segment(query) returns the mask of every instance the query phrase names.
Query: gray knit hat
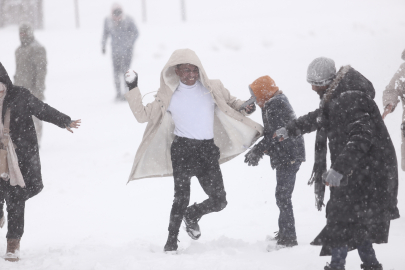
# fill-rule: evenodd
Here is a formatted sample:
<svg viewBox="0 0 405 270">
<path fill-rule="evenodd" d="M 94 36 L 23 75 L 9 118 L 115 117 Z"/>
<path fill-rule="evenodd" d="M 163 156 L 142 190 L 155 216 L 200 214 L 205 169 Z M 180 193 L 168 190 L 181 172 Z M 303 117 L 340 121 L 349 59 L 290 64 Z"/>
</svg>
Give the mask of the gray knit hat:
<svg viewBox="0 0 405 270">
<path fill-rule="evenodd" d="M 402 53 L 402 59 L 405 60 L 405 48 L 404 51 Z"/>
<path fill-rule="evenodd" d="M 336 72 L 335 63 L 332 59 L 324 57 L 320 57 L 313 60 L 308 67 L 307 74 L 307 82 L 311 84 L 311 85 L 322 86 L 329 85 L 335 77 L 336 76 Z"/>
</svg>

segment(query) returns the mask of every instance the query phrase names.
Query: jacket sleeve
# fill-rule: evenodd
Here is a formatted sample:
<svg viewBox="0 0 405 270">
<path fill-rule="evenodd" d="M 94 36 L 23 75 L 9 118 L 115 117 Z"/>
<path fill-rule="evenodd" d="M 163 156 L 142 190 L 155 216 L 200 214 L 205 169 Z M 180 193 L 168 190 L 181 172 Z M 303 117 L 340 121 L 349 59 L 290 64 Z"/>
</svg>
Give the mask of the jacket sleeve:
<svg viewBox="0 0 405 270">
<path fill-rule="evenodd" d="M 110 29 L 108 21 L 108 18 L 106 18 L 104 22 L 104 27 L 102 41 L 102 48 L 104 49 L 106 48 L 106 44 L 108 37 L 110 34 Z"/>
<path fill-rule="evenodd" d="M 394 110 L 397 105 L 399 101 L 398 97 L 402 96 L 402 94 L 405 94 L 405 63 L 403 64 L 402 64 L 398 70 L 394 75 L 390 82 L 387 86 L 383 93 L 383 105 L 385 109 L 387 105 L 391 104 L 393 107 L 392 111 L 395 111 Z"/>
<path fill-rule="evenodd" d="M 45 48 L 41 46 L 42 47 L 38 47 L 38 48 L 33 55 L 34 59 L 35 67 L 36 71 L 36 75 L 35 88 L 41 95 L 42 96 L 45 89 L 45 79 L 47 72 L 47 63 L 46 52 Z"/>
<path fill-rule="evenodd" d="M 66 128 L 71 122 L 71 118 L 38 99 L 27 90 L 23 91 L 24 98 L 28 104 L 30 113 L 39 119 L 56 125 L 62 128 Z"/>
<path fill-rule="evenodd" d="M 295 120 L 290 121 L 286 126 L 287 131 L 289 136 L 294 137 L 308 133 L 310 133 L 317 130 L 319 126 L 317 119 L 320 114 L 320 109 L 317 109 L 316 111 L 310 112 L 306 115 L 302 116 Z"/>
<path fill-rule="evenodd" d="M 163 102 L 159 99 L 157 97 L 154 101 L 150 103 L 145 106 L 142 103 L 142 96 L 138 87 L 136 87 L 125 94 L 125 98 L 126 98 L 133 113 L 136 119 L 139 123 L 143 123 L 148 122 L 161 113 L 162 109 L 164 106 Z"/>
<path fill-rule="evenodd" d="M 290 112 L 285 105 L 282 100 L 276 99 L 266 106 L 265 107 L 265 112 L 263 116 L 264 132 L 264 136 L 262 140 L 256 146 L 263 151 L 269 151 L 271 144 L 282 143 L 284 142 L 278 142 L 276 138 L 273 139 L 273 136 L 277 129 L 281 128 L 285 126 L 288 120 Z"/>
<path fill-rule="evenodd" d="M 369 105 L 370 99 L 363 96 L 355 97 L 348 95 L 344 95 L 338 103 L 344 104 L 344 108 L 341 108 L 342 114 L 339 118 L 344 122 L 345 132 L 348 137 L 347 143 L 334 162 L 331 167 L 338 172 L 344 175 L 348 175 L 353 168 L 357 166 L 359 160 L 365 156 L 371 147 L 373 134 L 373 126 L 371 116 L 373 114 L 370 110 L 371 106 Z"/>
</svg>

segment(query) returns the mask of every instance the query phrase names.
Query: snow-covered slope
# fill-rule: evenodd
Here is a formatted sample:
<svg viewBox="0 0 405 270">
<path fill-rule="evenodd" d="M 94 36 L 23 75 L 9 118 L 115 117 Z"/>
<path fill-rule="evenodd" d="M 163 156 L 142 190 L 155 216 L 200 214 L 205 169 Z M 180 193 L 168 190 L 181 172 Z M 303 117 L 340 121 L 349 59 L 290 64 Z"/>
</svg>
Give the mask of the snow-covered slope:
<svg viewBox="0 0 405 270">
<path fill-rule="evenodd" d="M 293 200 L 299 246 L 267 253 L 265 237 L 277 230 L 278 211 L 274 196 L 276 181 L 268 159 L 262 160 L 258 168 L 245 166 L 242 155 L 223 165 L 222 169 L 229 203 L 224 211 L 206 216 L 201 221 L 202 237 L 197 241 L 191 240 L 183 230 L 180 234 L 180 255 L 171 257 L 163 253 L 173 193 L 173 178 L 159 178 L 136 181 L 126 184 L 136 150 L 146 125 L 137 123 L 126 103 L 115 103 L 110 54 L 101 55 L 101 38 L 103 19 L 110 11 L 111 0 L 80 1 L 81 29 L 74 29 L 73 0 L 46 0 L 45 4 L 45 29 L 36 33 L 36 38 L 47 47 L 49 70 L 46 83 L 46 102 L 75 119 L 82 119 L 82 127 L 73 134 L 49 124 L 44 125 L 43 143 L 40 150 L 45 188 L 41 194 L 27 202 L 25 233 L 21 242 L 22 259 L 17 265 L 0 260 L 0 269 L 177 269 L 322 269 L 330 257 L 319 257 L 320 248 L 309 245 L 325 224 L 324 211 L 316 212 L 312 187 L 306 186 L 313 164 L 314 134 L 305 136 L 307 159 L 298 174 Z M 259 76 L 270 75 L 289 98 L 298 116 L 318 107 L 318 98 L 305 80 L 307 66 L 315 57 L 326 56 L 335 59 L 337 66 L 350 64 L 372 81 L 377 91 L 376 101 L 380 107 L 382 92 L 401 62 L 400 55 L 405 46 L 405 2 L 401 0 L 322 1 L 204 0 L 186 0 L 187 23 L 181 22 L 179 0 L 147 0 L 147 22 L 143 23 L 141 17 L 141 0 L 122 1 L 125 11 L 134 16 L 140 30 L 132 68 L 139 73 L 139 85 L 143 94 L 158 89 L 160 72 L 173 50 L 188 47 L 197 52 L 210 78 L 219 78 L 234 95 L 246 100 L 249 96 L 247 85 Z M 405 240 L 405 222 L 403 218 L 391 222 L 389 244 L 375 246 L 377 256 L 386 269 L 405 270 L 403 247 Z M 0 29 L 0 59 L 12 78 L 15 71 L 14 52 L 19 43 L 16 25 Z M 400 157 L 400 108 L 386 122 Z M 399 207 L 402 214 L 405 208 L 405 174 L 400 172 Z M 206 196 L 194 178 L 191 202 L 203 200 Z M 347 269 L 359 269 L 360 261 L 356 252 L 349 252 Z M 5 227 L 0 232 L 0 255 L 6 251 Z M 261 115 L 258 111 L 252 118 L 261 122 Z M 153 101 L 153 95 L 147 95 L 144 102 Z"/>
</svg>

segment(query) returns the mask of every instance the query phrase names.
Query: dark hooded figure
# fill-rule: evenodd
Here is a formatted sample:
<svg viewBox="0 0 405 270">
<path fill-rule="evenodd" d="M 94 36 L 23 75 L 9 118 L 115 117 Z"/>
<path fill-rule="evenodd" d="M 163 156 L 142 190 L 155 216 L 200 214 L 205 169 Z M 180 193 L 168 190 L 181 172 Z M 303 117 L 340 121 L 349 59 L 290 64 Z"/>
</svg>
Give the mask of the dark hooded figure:
<svg viewBox="0 0 405 270">
<path fill-rule="evenodd" d="M 37 138 L 32 115 L 43 121 L 47 121 L 67 130 L 72 132 L 71 128 L 78 128 L 80 120 L 72 121 L 70 117 L 47 105 L 30 93 L 28 89 L 13 85 L 3 65 L 0 62 L 0 145 L 1 151 L 6 151 L 6 160 L 0 159 L 0 163 L 5 163 L 6 171 L 0 171 L 0 227 L 3 227 L 5 220 L 3 208 L 4 201 L 6 202 L 8 215 L 7 250 L 6 254 L 4 258 L 9 261 L 19 261 L 19 255 L 20 240 L 24 231 L 24 217 L 25 201 L 39 193 L 43 188 L 41 173 L 41 169 Z"/>
<path fill-rule="evenodd" d="M 396 154 L 389 134 L 374 100 L 375 92 L 373 84 L 361 74 L 350 66 L 344 66 L 336 73 L 335 64 L 332 59 L 321 57 L 314 60 L 308 67 L 307 81 L 312 85 L 312 89 L 320 95 L 321 101 L 318 109 L 288 123 L 286 127 L 277 130 L 275 134 L 281 140 L 312 132 L 317 131 L 315 150 L 315 163 L 310 183 L 315 182 L 316 203 L 319 211 L 323 204 L 325 185 L 330 186 L 330 199 L 327 204 L 326 209 L 327 224 L 311 244 L 322 246 L 321 256 L 332 255 L 331 263 L 323 269 L 328 270 L 340 270 L 345 269 L 345 262 L 348 251 L 357 249 L 362 262 L 361 269 L 372 270 L 381 270 L 382 266 L 377 260 L 372 243 L 388 243 L 390 221 L 400 217 L 397 205 L 398 181 L 398 172 Z M 327 143 L 329 139 L 331 166 L 327 171 Z"/>
</svg>

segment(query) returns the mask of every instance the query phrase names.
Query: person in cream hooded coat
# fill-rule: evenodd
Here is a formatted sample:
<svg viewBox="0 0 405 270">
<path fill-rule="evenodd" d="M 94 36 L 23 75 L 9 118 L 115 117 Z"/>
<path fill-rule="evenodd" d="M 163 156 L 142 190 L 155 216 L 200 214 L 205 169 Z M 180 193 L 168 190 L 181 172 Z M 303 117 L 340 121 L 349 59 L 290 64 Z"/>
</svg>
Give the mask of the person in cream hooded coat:
<svg viewBox="0 0 405 270">
<path fill-rule="evenodd" d="M 144 106 L 142 102 L 142 96 L 138 87 L 131 89 L 125 96 L 136 119 L 141 123 L 148 122 L 142 141 L 137 151 L 132 169 L 128 181 L 154 177 L 164 177 L 173 175 L 171 152 L 171 146 L 175 136 L 174 132 L 175 126 L 171 114 L 167 112 L 173 94 L 181 83 L 176 71 L 177 65 L 190 64 L 199 68 L 199 81 L 210 93 L 215 104 L 214 123 L 214 143 L 220 150 L 219 164 L 226 162 L 240 154 L 253 144 L 263 134 L 263 127 L 259 124 L 246 117 L 247 112 L 239 109 L 244 102 L 233 97 L 219 80 L 210 80 L 207 75 L 196 53 L 189 49 L 179 49 L 173 53 L 161 72 L 160 81 L 160 87 L 154 101 Z M 175 233 L 169 225 L 169 232 L 177 242 L 178 227 Z"/>
</svg>

